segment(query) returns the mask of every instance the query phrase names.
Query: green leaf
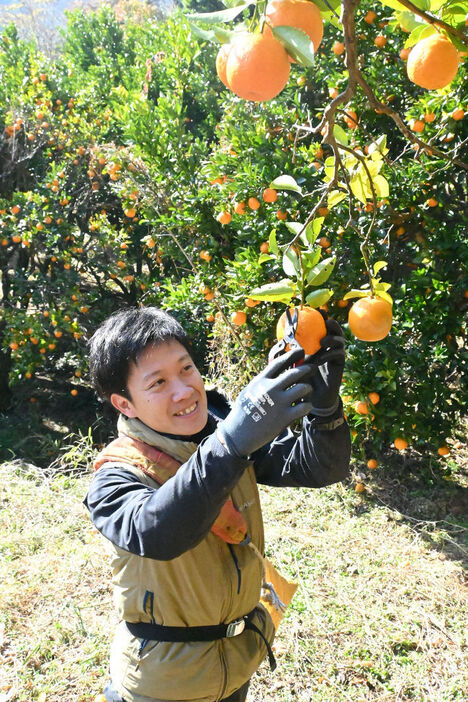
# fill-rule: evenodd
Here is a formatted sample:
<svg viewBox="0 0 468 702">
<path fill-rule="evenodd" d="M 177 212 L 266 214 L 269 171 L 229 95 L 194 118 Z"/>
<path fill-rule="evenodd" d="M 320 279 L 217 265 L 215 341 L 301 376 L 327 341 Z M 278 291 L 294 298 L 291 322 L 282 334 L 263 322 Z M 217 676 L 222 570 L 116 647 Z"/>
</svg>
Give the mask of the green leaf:
<svg viewBox="0 0 468 702">
<path fill-rule="evenodd" d="M 320 260 L 322 253 L 321 247 L 317 246 L 311 251 L 307 252 L 303 252 L 302 259 L 304 270 L 309 271 L 315 266 L 317 265 Z"/>
<path fill-rule="evenodd" d="M 319 217 L 308 223 L 305 232 L 301 237 L 305 244 L 314 244 L 316 240 L 320 233 L 324 219 L 324 217 Z"/>
<path fill-rule="evenodd" d="M 396 14 L 396 19 L 398 24 L 407 32 L 411 32 L 422 24 L 422 20 L 417 18 L 412 12 L 406 10 Z"/>
<path fill-rule="evenodd" d="M 295 235 L 299 234 L 304 228 L 304 224 L 296 222 L 290 221 L 285 221 L 284 223 L 288 230 Z"/>
<path fill-rule="evenodd" d="M 292 247 L 288 247 L 285 251 L 283 255 L 283 259 L 282 263 L 284 272 L 289 276 L 300 275 L 300 268 L 298 255 Z"/>
<path fill-rule="evenodd" d="M 432 26 L 424 23 L 411 32 L 404 45 L 405 48 L 409 48 L 413 46 L 421 40 L 430 36 L 436 33 L 436 29 Z"/>
<path fill-rule="evenodd" d="M 261 264 L 267 261 L 274 260 L 276 259 L 276 257 L 267 253 L 261 253 L 258 260 L 258 263 Z"/>
<path fill-rule="evenodd" d="M 442 19 L 452 25 L 458 24 L 464 22 L 468 9 L 467 4 L 463 4 L 459 2 L 454 3 L 445 5 L 442 10 Z"/>
<path fill-rule="evenodd" d="M 269 187 L 278 190 L 286 190 L 296 192 L 302 195 L 302 190 L 293 177 L 288 175 L 280 176 L 270 183 Z"/>
<path fill-rule="evenodd" d="M 276 230 L 274 229 L 270 232 L 269 241 L 269 249 L 271 253 L 277 255 L 279 252 L 276 236 Z"/>
<path fill-rule="evenodd" d="M 381 270 L 387 267 L 387 262 L 383 260 L 380 260 L 375 263 L 373 267 L 373 275 L 376 277 L 380 270 Z"/>
<path fill-rule="evenodd" d="M 327 303 L 334 293 L 329 289 L 320 289 L 307 294 L 305 301 L 307 305 L 313 308 L 317 308 Z"/>
<path fill-rule="evenodd" d="M 250 5 L 256 3 L 252 0 L 247 1 L 249 2 L 245 2 L 240 5 L 222 10 L 208 13 L 201 13 L 187 14 L 186 17 L 189 21 L 199 21 L 207 23 L 212 23 L 216 24 L 222 22 L 230 22 L 236 18 L 240 13 Z"/>
<path fill-rule="evenodd" d="M 384 283 L 373 279 L 372 282 L 373 283 L 374 291 L 383 290 L 385 293 L 389 288 L 390 290 L 391 284 L 389 283 Z"/>
<path fill-rule="evenodd" d="M 249 293 L 249 297 L 255 300 L 289 303 L 292 297 L 296 292 L 297 288 L 294 282 L 288 279 L 283 279 L 280 281 L 268 284 L 254 289 Z"/>
<path fill-rule="evenodd" d="M 379 290 L 375 289 L 375 295 L 387 301 L 389 304 L 393 306 L 393 300 L 391 296 L 386 292 L 382 290 Z"/>
<path fill-rule="evenodd" d="M 314 62 L 314 46 L 306 32 L 294 27 L 284 25 L 280 25 L 273 28 L 273 34 L 283 45 L 291 57 L 299 64 L 306 67 L 312 66 Z"/>
<path fill-rule="evenodd" d="M 335 123 L 333 130 L 333 134 L 337 142 L 345 146 L 349 146 L 349 139 L 347 134 L 344 129 L 340 126 L 336 124 Z"/>
<path fill-rule="evenodd" d="M 368 297 L 369 295 L 369 291 L 357 290 L 358 289 L 353 289 L 347 293 L 343 296 L 343 300 L 345 300 L 355 298 L 361 298 Z"/>
<path fill-rule="evenodd" d="M 211 30 L 205 30 L 190 21 L 189 24 L 190 28 L 193 34 L 204 41 L 208 41 L 213 43 L 217 42 L 215 32 Z"/>
<path fill-rule="evenodd" d="M 309 272 L 307 276 L 307 283 L 310 285 L 320 285 L 326 281 L 330 276 L 333 270 L 336 263 L 336 257 L 328 257 L 320 262 L 312 268 Z"/>
<path fill-rule="evenodd" d="M 329 209 L 331 209 L 342 201 L 348 197 L 348 193 L 337 190 L 329 192 L 327 203 Z"/>
</svg>

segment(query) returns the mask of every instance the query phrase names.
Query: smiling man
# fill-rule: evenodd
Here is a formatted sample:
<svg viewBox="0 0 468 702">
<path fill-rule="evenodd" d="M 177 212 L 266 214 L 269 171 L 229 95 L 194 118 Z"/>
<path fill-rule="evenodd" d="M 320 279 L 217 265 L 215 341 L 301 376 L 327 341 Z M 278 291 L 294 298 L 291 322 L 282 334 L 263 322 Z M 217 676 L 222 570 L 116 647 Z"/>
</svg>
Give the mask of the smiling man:
<svg viewBox="0 0 468 702">
<path fill-rule="evenodd" d="M 100 396 L 119 410 L 118 435 L 97 457 L 94 477 L 85 501 L 95 525 L 111 544 L 114 598 L 120 621 L 115 631 L 110 660 L 111 681 L 103 692 L 108 702 L 244 702 L 251 677 L 267 654 L 274 669 L 271 645 L 286 602 L 282 602 L 264 558 L 263 525 L 257 483 L 279 486 L 318 488 L 343 479 L 349 469 L 350 439 L 338 393 L 344 364 L 344 341 L 339 325 L 331 319 L 326 322 L 328 334 L 322 341 L 322 350 L 295 368 L 304 355 L 300 349 L 285 354 L 252 379 L 232 405 L 216 390 L 207 390 L 193 359 L 190 341 L 181 325 L 172 316 L 154 307 L 125 310 L 112 315 L 97 330 L 90 341 L 90 366 L 93 383 Z M 287 427 L 302 418 L 302 431 L 297 435 Z"/>
</svg>

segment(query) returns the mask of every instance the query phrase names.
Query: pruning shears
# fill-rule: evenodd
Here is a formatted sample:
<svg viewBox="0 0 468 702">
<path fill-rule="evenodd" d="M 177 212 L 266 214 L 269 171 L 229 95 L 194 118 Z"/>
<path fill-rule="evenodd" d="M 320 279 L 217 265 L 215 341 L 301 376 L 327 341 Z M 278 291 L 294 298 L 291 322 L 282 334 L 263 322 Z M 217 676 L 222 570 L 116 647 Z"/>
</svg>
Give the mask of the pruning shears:
<svg viewBox="0 0 468 702">
<path fill-rule="evenodd" d="M 286 352 L 286 347 L 289 346 L 289 350 L 302 349 L 301 345 L 296 338 L 296 335 L 298 323 L 298 311 L 295 307 L 292 316 L 289 307 L 286 311 L 286 320 L 284 337 L 275 344 L 271 349 L 268 356 L 268 362 L 270 363 L 281 355 Z"/>
</svg>

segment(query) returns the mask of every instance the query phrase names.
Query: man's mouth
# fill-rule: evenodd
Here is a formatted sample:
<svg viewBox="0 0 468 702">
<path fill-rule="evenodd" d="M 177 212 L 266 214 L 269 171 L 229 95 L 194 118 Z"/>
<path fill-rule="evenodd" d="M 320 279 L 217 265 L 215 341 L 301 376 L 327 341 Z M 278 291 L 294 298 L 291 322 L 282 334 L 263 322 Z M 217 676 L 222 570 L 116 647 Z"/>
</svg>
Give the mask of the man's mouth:
<svg viewBox="0 0 468 702">
<path fill-rule="evenodd" d="M 182 411 L 175 413 L 175 416 L 184 416 L 188 415 L 192 413 L 197 409 L 198 403 L 194 403 L 194 404 Z"/>
</svg>

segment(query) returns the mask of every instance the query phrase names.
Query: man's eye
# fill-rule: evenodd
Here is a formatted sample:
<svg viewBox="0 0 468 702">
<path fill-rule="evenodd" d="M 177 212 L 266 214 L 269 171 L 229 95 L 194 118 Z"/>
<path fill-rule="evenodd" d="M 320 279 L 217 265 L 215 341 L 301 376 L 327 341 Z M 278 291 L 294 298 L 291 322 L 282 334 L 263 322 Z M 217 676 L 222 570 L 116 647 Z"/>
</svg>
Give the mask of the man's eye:
<svg viewBox="0 0 468 702">
<path fill-rule="evenodd" d="M 149 390 L 153 389 L 153 388 L 161 386 L 164 382 L 164 380 L 162 379 L 158 379 L 151 384 L 148 389 Z"/>
<path fill-rule="evenodd" d="M 188 371 L 193 369 L 193 365 L 192 364 L 188 364 L 188 365 L 184 367 L 184 371 Z"/>
</svg>

